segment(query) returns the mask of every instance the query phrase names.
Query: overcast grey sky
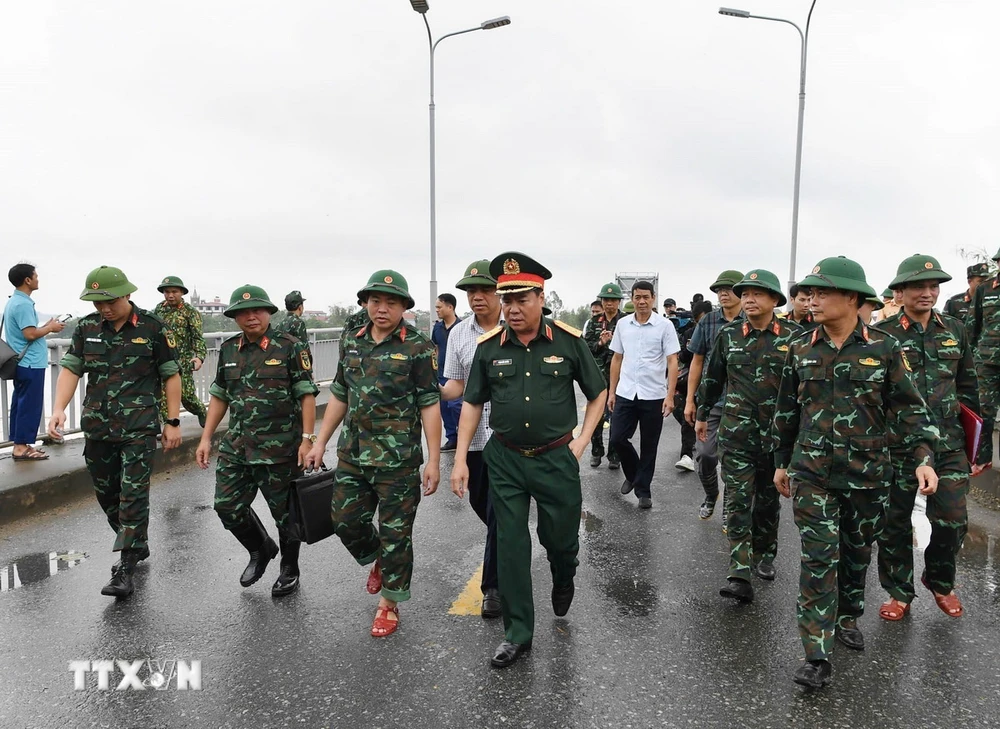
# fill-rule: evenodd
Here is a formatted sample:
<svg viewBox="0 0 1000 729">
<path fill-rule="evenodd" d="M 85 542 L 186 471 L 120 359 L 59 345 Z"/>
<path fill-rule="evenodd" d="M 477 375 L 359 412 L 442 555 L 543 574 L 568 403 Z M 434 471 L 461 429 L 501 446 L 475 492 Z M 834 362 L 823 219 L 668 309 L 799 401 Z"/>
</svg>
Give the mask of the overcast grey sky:
<svg viewBox="0 0 1000 729">
<path fill-rule="evenodd" d="M 177 274 L 208 299 L 248 282 L 262 284 L 277 301 L 292 287 L 304 291 L 309 309 L 350 303 L 373 269 L 393 266 L 406 277 L 420 309 L 428 305 L 427 44 L 423 24 L 407 0 L 58 2 L 2 0 L 0 15 L 0 235 L 5 269 L 23 257 L 38 265 L 43 287 L 35 296 L 42 311 L 86 312 L 78 297 L 88 270 L 102 263 L 121 266 L 140 288 L 134 300 L 152 309 L 161 277 Z M 437 50 L 439 290 L 449 292 L 469 261 L 515 248 L 538 258 L 555 273 L 550 285 L 570 307 L 586 303 L 616 271 L 659 271 L 662 295 L 686 302 L 723 268 L 768 268 L 787 279 L 798 76 L 798 36 L 784 24 L 722 17 L 707 0 L 617 3 L 581 0 L 429 0 L 435 37 L 507 13 L 513 25 L 445 40 Z M 844 254 L 862 261 L 876 290 L 886 286 L 901 258 L 916 252 L 935 254 L 957 279 L 944 292 L 957 292 L 965 283 L 958 245 L 996 250 L 1000 99 L 995 93 L 1000 5 L 986 0 L 819 0 L 813 19 L 806 109 L 798 277 L 827 255 Z M 725 0 L 754 12 L 804 21 L 810 0 Z"/>
</svg>

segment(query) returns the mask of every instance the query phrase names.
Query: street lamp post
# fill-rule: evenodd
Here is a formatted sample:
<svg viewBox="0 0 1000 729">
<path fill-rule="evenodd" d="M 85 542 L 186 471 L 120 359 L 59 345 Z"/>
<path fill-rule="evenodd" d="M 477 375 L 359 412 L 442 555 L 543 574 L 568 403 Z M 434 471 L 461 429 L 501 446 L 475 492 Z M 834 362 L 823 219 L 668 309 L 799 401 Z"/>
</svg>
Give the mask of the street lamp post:
<svg viewBox="0 0 1000 729">
<path fill-rule="evenodd" d="M 730 17 L 759 19 L 785 23 L 795 28 L 800 37 L 800 76 L 796 149 L 793 200 L 790 263 L 788 284 L 790 289 L 796 282 L 796 266 L 798 219 L 804 115 L 806 78 L 807 50 L 811 18 L 816 2 L 812 0 L 804 32 L 797 24 L 787 19 L 754 15 L 748 11 L 723 7 L 719 7 L 719 13 Z"/>
<path fill-rule="evenodd" d="M 484 21 L 478 26 L 446 34 L 434 41 L 426 14 L 430 7 L 425 0 L 410 0 L 411 5 L 415 11 L 421 14 L 427 31 L 429 47 L 430 71 L 429 126 L 430 232 L 430 306 L 432 310 L 437 298 L 436 249 L 436 172 L 435 127 L 434 76 L 434 63 L 435 51 L 439 43 L 446 38 L 481 30 L 491 30 L 509 25 L 511 21 L 508 15 Z M 429 319 L 429 333 L 433 330 L 433 315 Z"/>
</svg>

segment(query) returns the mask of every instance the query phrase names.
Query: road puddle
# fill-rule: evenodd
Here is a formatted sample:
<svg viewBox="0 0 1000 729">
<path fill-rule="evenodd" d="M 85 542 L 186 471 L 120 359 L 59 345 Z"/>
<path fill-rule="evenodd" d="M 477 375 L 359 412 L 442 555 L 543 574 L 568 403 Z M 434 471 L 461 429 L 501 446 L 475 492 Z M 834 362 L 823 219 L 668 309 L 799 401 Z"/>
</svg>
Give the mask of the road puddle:
<svg viewBox="0 0 1000 729">
<path fill-rule="evenodd" d="M 19 557 L 0 568 L 0 592 L 8 592 L 26 585 L 38 582 L 61 572 L 74 568 L 89 557 L 86 553 L 73 550 L 31 554 Z"/>
</svg>

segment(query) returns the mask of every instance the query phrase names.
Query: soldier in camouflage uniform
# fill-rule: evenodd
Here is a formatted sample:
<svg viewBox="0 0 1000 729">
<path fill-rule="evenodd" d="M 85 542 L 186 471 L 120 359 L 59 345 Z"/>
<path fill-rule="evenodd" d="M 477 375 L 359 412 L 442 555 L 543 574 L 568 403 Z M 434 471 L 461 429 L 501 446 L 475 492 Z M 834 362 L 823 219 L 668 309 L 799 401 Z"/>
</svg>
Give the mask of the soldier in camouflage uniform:
<svg viewBox="0 0 1000 729">
<path fill-rule="evenodd" d="M 309 339 L 307 329 L 302 317 L 304 308 L 304 299 L 300 291 L 295 290 L 285 296 L 285 316 L 277 322 L 275 327 L 277 331 L 285 332 L 305 344 L 308 351 Z"/>
<path fill-rule="evenodd" d="M 926 514 L 932 526 L 930 543 L 925 552 L 925 573 L 921 580 L 932 590 L 939 606 L 946 614 L 957 618 L 963 613 L 961 602 L 953 590 L 957 555 L 967 531 L 966 495 L 969 487 L 969 464 L 964 450 L 965 436 L 959 417 L 960 403 L 979 413 L 979 400 L 974 362 L 964 323 L 934 311 L 942 283 L 952 279 L 932 256 L 916 255 L 903 260 L 890 287 L 902 291 L 903 307 L 897 315 L 879 323 L 879 329 L 897 337 L 911 370 L 910 377 L 927 403 L 940 434 L 935 454 L 935 469 L 940 480 L 936 492 L 920 491 L 927 496 Z M 912 513 L 917 492 L 911 453 L 902 445 L 901 426 L 890 424 L 890 450 L 894 474 L 885 526 L 879 538 L 878 566 L 881 584 L 891 598 L 880 607 L 879 615 L 888 621 L 903 619 L 914 597 Z M 974 474 L 992 461 L 991 442 L 984 442 Z"/>
<path fill-rule="evenodd" d="M 338 458 L 331 512 L 338 536 L 360 565 L 372 565 L 367 584 L 368 592 L 381 595 L 371 631 L 374 637 L 386 637 L 398 628 L 398 603 L 409 599 L 413 563 L 412 528 L 420 498 L 434 493 L 438 485 L 441 438 L 440 399 L 433 346 L 425 335 L 404 324 L 402 314 L 415 305 L 404 278 L 393 269 L 374 272 L 357 297 L 365 302 L 371 322 L 359 330 L 346 332 L 341 342 L 339 367 L 317 442 L 307 458 L 307 465 L 320 465 L 327 443 L 342 420 L 344 424 L 337 449 Z M 428 459 L 424 468 L 421 494 L 421 425 L 427 441 Z M 372 523 L 378 510 L 378 530 Z"/>
<path fill-rule="evenodd" d="M 223 315 L 235 319 L 242 333 L 226 340 L 220 347 L 217 374 L 211 386 L 207 422 L 195 457 L 200 468 L 208 468 L 213 434 L 228 410 L 228 428 L 221 441 L 217 465 L 214 507 L 224 527 L 246 548 L 251 558 L 239 581 L 244 588 L 259 580 L 279 550 L 251 506 L 259 490 L 263 494 L 278 530 L 281 556 L 281 571 L 271 590 L 273 597 L 288 595 L 299 587 L 299 541 L 290 531 L 288 521 L 289 485 L 301 472 L 302 464 L 314 441 L 315 396 L 318 391 L 312 379 L 312 363 L 306 344 L 270 326 L 270 317 L 278 310 L 262 288 L 247 284 L 235 290 Z"/>
<path fill-rule="evenodd" d="M 720 331 L 705 368 L 697 395 L 698 409 L 696 432 L 701 441 L 707 440 L 708 418 L 714 404 L 725 394 L 725 400 L 718 432 L 722 476 L 727 495 L 727 530 L 730 546 L 730 561 L 727 585 L 720 590 L 720 595 L 744 602 L 753 602 L 753 590 L 750 580 L 752 572 L 766 580 L 774 580 L 780 510 L 779 496 L 773 484 L 774 466 L 770 430 L 786 352 L 790 343 L 801 331 L 793 320 L 776 318 L 774 310 L 786 303 L 778 278 L 771 272 L 759 269 L 748 272 L 732 291 L 740 297 L 745 318 L 725 325 Z"/>
<path fill-rule="evenodd" d="M 166 276 L 157 288 L 166 299 L 158 304 L 153 312 L 165 322 L 174 339 L 181 378 L 181 404 L 190 413 L 196 415 L 200 425 L 204 427 L 206 410 L 205 405 L 198 396 L 194 385 L 193 372 L 199 371 L 207 355 L 207 350 L 203 335 L 201 314 L 182 298 L 189 291 L 178 276 Z M 161 421 L 165 416 L 167 411 L 165 397 L 161 395 L 159 404 Z"/>
<path fill-rule="evenodd" d="M 811 309 L 821 326 L 792 340 L 785 360 L 772 429 L 775 444 L 775 486 L 787 498 L 794 488 L 793 511 L 800 534 L 802 550 L 797 616 L 806 662 L 795 674 L 794 682 L 817 689 L 829 682 L 834 637 L 850 649 L 864 650 L 864 638 L 855 621 L 863 614 L 865 580 L 873 543 L 883 519 L 892 474 L 886 434 L 889 422 L 898 425 L 903 447 L 912 453 L 918 487 L 933 490 L 937 483 L 932 459 L 938 434 L 922 398 L 908 375 L 908 368 L 897 339 L 859 321 L 859 303 L 873 294 L 860 265 L 843 257 L 823 259 L 800 284 L 812 291 Z"/>
<path fill-rule="evenodd" d="M 359 301 L 360 309 L 348 316 L 343 325 L 343 333 L 355 333 L 363 327 L 370 323 L 370 319 L 367 308 L 364 301 Z"/>
<path fill-rule="evenodd" d="M 943 309 L 945 314 L 957 318 L 964 323 L 968 313 L 974 292 L 979 286 L 990 274 L 990 267 L 988 263 L 978 263 L 967 267 L 967 279 L 969 287 L 967 291 L 954 295 L 947 300 Z"/>
<path fill-rule="evenodd" d="M 180 445 L 179 415 L 181 386 L 173 336 L 159 318 L 133 305 L 129 296 L 137 289 L 118 268 L 103 266 L 89 273 L 80 300 L 93 302 L 97 312 L 80 319 L 67 352 L 62 359 L 52 416 L 48 428 L 49 436 L 59 438 L 66 419 L 65 411 L 83 374 L 88 376 L 80 423 L 85 435 L 84 457 L 99 502 L 116 536 L 113 549 L 121 552 L 121 559 L 112 569 L 112 580 L 102 590 L 102 594 L 122 598 L 133 593 L 133 572 L 138 561 L 148 557 L 149 485 L 160 424 L 157 415 L 157 395 L 165 389 L 167 419 L 163 432 L 164 451 Z"/>
<path fill-rule="evenodd" d="M 980 402 L 983 420 L 983 442 L 991 443 L 1000 401 L 1000 273 L 987 279 L 975 289 L 966 319 L 966 324 L 970 342 L 976 357 Z M 1000 262 L 1000 249 L 993 258 L 994 262 Z"/>
<path fill-rule="evenodd" d="M 610 369 L 613 353 L 609 348 L 616 325 L 626 314 L 619 310 L 621 301 L 624 297 L 621 288 L 617 283 L 611 282 L 604 285 L 597 297 L 602 303 L 603 313 L 591 319 L 584 335 L 584 339 L 604 375 L 606 384 L 610 384 Z M 595 429 L 592 437 L 591 458 L 590 465 L 595 468 L 599 466 L 605 453 L 604 442 L 604 424 L 610 421 L 610 412 L 606 410 L 602 421 Z M 620 467 L 618 457 L 609 443 L 607 454 L 609 469 L 615 470 Z"/>
</svg>

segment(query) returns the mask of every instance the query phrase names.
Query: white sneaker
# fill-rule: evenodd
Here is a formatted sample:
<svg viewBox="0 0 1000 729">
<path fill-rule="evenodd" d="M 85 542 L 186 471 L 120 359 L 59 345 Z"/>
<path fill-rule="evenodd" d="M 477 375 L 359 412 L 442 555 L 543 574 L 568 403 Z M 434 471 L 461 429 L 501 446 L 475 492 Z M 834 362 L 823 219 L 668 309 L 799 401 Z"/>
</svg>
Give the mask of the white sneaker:
<svg viewBox="0 0 1000 729">
<path fill-rule="evenodd" d="M 675 467 L 680 470 L 695 471 L 695 466 L 694 462 L 691 457 L 687 455 L 684 455 L 676 462 Z"/>
</svg>

